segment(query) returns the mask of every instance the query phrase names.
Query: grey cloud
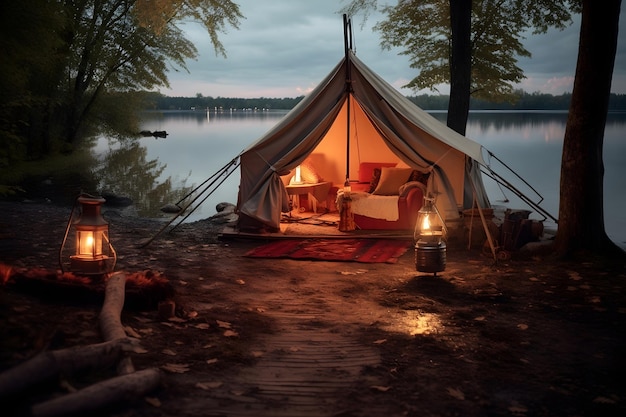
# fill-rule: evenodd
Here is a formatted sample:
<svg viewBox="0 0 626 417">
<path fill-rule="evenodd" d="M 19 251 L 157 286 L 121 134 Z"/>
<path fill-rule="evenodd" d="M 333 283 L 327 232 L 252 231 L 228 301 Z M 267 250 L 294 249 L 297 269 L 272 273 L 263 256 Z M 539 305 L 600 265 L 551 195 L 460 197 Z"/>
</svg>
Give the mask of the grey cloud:
<svg viewBox="0 0 626 417">
<path fill-rule="evenodd" d="M 190 74 L 184 72 L 170 73 L 172 89 L 163 92 L 172 95 L 193 95 L 197 92 L 207 95 L 240 96 L 254 97 L 257 92 L 266 92 L 276 87 L 277 95 L 286 94 L 293 96 L 300 94 L 303 89 L 313 87 L 326 76 L 343 55 L 343 28 L 341 15 L 337 13 L 344 3 L 333 0 L 309 1 L 269 1 L 239 0 L 240 8 L 246 18 L 242 20 L 239 30 L 231 29 L 220 37 L 227 51 L 228 58 L 216 56 L 206 34 L 198 26 L 188 25 L 186 29 L 200 52 L 199 60 L 187 62 Z M 546 35 L 528 36 L 524 44 L 532 54 L 532 58 L 521 58 L 518 63 L 530 80 L 543 80 L 574 75 L 578 45 L 578 23 L 562 31 L 552 30 Z M 415 71 L 409 67 L 407 58 L 398 54 L 398 50 L 381 51 L 379 34 L 370 29 L 379 19 L 375 16 L 370 16 L 362 28 L 363 19 L 357 16 L 353 23 L 354 39 L 358 56 L 390 83 L 399 87 L 415 76 Z M 621 30 L 613 89 L 622 88 L 622 93 L 626 93 L 626 30 Z M 542 87 L 538 85 L 528 87 L 532 92 Z M 195 84 L 203 90 L 189 91 Z"/>
</svg>

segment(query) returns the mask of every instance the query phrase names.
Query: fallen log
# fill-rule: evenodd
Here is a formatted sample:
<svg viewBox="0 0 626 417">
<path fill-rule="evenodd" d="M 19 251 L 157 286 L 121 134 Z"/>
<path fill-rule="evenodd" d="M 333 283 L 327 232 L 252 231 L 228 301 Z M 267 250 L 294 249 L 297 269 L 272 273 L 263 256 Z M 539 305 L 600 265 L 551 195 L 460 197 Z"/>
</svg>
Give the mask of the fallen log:
<svg viewBox="0 0 626 417">
<path fill-rule="evenodd" d="M 135 399 L 152 391 L 160 385 L 160 370 L 152 368 L 139 371 L 133 373 L 112 378 L 92 385 L 73 393 L 32 406 L 29 414 L 34 417 L 50 417 L 70 415 L 82 415 L 122 401 Z"/>
<path fill-rule="evenodd" d="M 125 298 L 125 289 L 126 277 L 124 273 L 118 272 L 111 275 L 106 284 L 104 302 L 99 317 L 100 330 L 105 341 L 109 341 L 128 337 L 121 322 L 121 313 L 123 309 Z M 131 358 L 127 356 L 121 358 L 117 366 L 117 371 L 119 375 L 124 375 L 132 373 L 135 371 Z"/>
<path fill-rule="evenodd" d="M 149 369 L 136 372 L 130 357 L 125 353 L 135 350 L 138 341 L 127 336 L 121 322 L 121 315 L 125 300 L 126 274 L 118 272 L 111 275 L 106 282 L 104 302 L 99 317 L 100 329 L 105 342 L 97 344 L 46 352 L 40 354 L 28 361 L 0 375 L 0 400 L 6 399 L 39 382 L 44 382 L 61 373 L 71 374 L 78 370 L 84 370 L 110 367 L 116 364 L 118 376 L 92 385 L 78 391 L 37 404 L 29 407 L 29 415 L 43 417 L 82 414 L 125 400 L 135 399 L 155 389 L 160 384 L 161 376 L 159 369 Z"/>
<path fill-rule="evenodd" d="M 7 279 L 6 285 L 20 292 L 35 296 L 43 300 L 48 300 L 69 305 L 102 306 L 105 294 L 107 280 L 97 279 L 74 275 L 68 272 L 62 274 L 56 271 L 41 269 L 10 269 L 3 270 L 0 266 L 0 280 Z M 124 306 L 124 310 L 155 310 L 160 301 L 173 298 L 175 291 L 168 279 L 161 274 L 150 270 L 126 274 Z M 6 278 L 2 278 L 3 273 Z"/>
<path fill-rule="evenodd" d="M 51 351 L 42 352 L 29 360 L 0 374 L 0 399 L 4 399 L 21 392 L 32 385 L 47 381 L 62 373 L 70 375 L 80 371 L 84 371 L 109 368 L 116 364 L 122 356 L 123 352 L 131 350 L 137 344 L 134 340 L 127 338 L 122 338 L 103 343 Z"/>
<path fill-rule="evenodd" d="M 106 284 L 105 297 L 99 317 L 100 330 L 105 341 L 113 340 L 126 337 L 126 334 L 121 323 L 121 314 L 125 299 L 125 286 L 126 278 L 124 273 L 118 272 L 111 275 Z"/>
</svg>

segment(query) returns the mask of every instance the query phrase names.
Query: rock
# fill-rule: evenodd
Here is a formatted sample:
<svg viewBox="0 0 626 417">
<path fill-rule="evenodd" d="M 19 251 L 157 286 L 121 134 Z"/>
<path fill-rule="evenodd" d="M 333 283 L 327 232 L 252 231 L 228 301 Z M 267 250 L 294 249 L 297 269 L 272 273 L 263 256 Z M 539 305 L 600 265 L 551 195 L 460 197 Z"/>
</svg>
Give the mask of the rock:
<svg viewBox="0 0 626 417">
<path fill-rule="evenodd" d="M 236 206 L 234 204 L 225 202 L 221 202 L 216 205 L 216 211 L 219 213 L 227 212 L 228 213 L 234 213 L 235 211 Z"/>
<path fill-rule="evenodd" d="M 102 193 L 102 197 L 106 200 L 105 204 L 112 207 L 127 207 L 133 205 L 133 200 L 128 197 L 120 196 L 110 193 Z"/>
<path fill-rule="evenodd" d="M 160 208 L 161 211 L 165 213 L 170 213 L 174 214 L 178 213 L 182 211 L 182 208 L 174 204 L 166 204 Z"/>
<path fill-rule="evenodd" d="M 222 212 L 212 216 L 207 219 L 213 223 L 223 224 L 228 223 L 235 222 L 238 220 L 238 216 L 236 213 L 232 212 Z"/>
</svg>

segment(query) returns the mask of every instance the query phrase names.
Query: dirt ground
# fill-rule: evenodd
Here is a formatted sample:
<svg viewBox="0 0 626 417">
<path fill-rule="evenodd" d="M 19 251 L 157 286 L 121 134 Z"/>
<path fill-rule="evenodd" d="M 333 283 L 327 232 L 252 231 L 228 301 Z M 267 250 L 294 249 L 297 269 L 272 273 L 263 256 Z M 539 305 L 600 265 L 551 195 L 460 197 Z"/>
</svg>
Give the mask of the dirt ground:
<svg viewBox="0 0 626 417">
<path fill-rule="evenodd" d="M 510 260 L 495 262 L 488 256 L 459 247 L 448 247 L 446 270 L 436 276 L 416 272 L 412 249 L 393 264 L 304 261 L 246 258 L 244 254 L 264 240 L 216 239 L 217 226 L 206 221 L 184 224 L 171 233 L 161 235 L 145 248 L 137 245 L 158 231 L 161 224 L 108 212 L 110 235 L 118 253 L 117 270 L 130 274 L 145 271 L 167 278 L 174 292 L 176 318 L 162 319 L 156 308 L 127 303 L 121 318 L 128 334 L 141 340 L 142 351 L 130 354 L 136 369 L 158 368 L 162 373 L 162 385 L 153 393 L 87 414 L 114 416 L 343 416 L 626 416 L 626 270 L 623 263 L 594 260 L 563 264 L 544 256 L 515 254 Z M 0 294 L 0 372 L 23 362 L 42 351 L 102 342 L 97 323 L 102 299 L 52 291 L 38 291 L 9 277 L 19 272 L 41 268 L 52 271 L 58 268 L 58 251 L 70 210 L 50 205 L 0 202 L 0 263 L 4 264 Z M 6 400 L 2 409 L 19 416 L 25 407 L 113 376 L 114 370 L 102 370 L 84 375 L 63 375 L 50 383 Z"/>
</svg>

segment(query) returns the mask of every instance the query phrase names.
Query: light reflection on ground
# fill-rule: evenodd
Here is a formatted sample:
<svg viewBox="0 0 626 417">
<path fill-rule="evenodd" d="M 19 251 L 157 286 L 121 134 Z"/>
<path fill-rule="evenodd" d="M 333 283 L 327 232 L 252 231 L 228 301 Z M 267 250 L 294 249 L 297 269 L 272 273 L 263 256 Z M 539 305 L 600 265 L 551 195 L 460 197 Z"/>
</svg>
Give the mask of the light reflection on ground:
<svg viewBox="0 0 626 417">
<path fill-rule="evenodd" d="M 442 332 L 444 327 L 442 322 L 436 314 L 420 312 L 421 311 L 407 311 L 401 316 L 397 317 L 395 321 L 381 327 L 385 331 L 405 333 L 412 336 L 420 334 L 433 334 Z"/>
</svg>

